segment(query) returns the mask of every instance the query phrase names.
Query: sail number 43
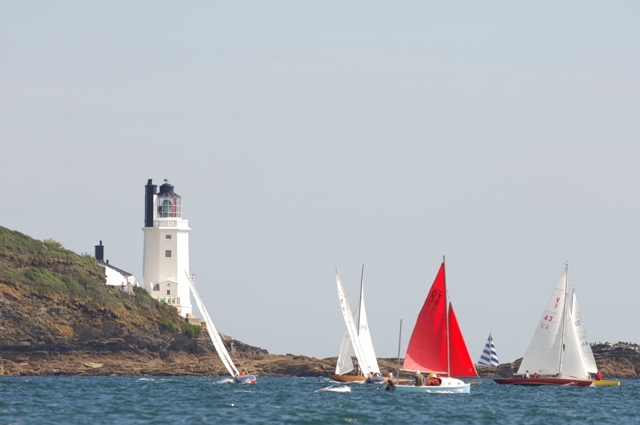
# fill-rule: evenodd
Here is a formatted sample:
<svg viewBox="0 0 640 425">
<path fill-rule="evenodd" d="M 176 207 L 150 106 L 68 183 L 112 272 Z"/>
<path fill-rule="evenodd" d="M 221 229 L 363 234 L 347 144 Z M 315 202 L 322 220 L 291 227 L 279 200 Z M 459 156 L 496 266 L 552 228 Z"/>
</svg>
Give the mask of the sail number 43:
<svg viewBox="0 0 640 425">
<path fill-rule="evenodd" d="M 553 316 L 551 315 L 545 315 L 543 318 L 543 322 L 540 327 L 543 329 L 549 329 L 549 327 L 547 323 L 544 322 L 552 322 L 553 318 Z"/>
</svg>

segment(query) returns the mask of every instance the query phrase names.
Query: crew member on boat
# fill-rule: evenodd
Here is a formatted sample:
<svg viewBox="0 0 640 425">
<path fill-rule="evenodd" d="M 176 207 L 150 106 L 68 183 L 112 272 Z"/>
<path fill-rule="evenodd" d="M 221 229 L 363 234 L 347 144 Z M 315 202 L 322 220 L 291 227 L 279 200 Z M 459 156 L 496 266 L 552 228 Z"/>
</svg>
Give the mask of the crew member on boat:
<svg viewBox="0 0 640 425">
<path fill-rule="evenodd" d="M 602 379 L 603 378 L 601 373 L 599 372 L 601 371 L 597 371 L 595 375 L 595 380 L 601 381 Z"/>
<path fill-rule="evenodd" d="M 241 369 L 240 374 L 239 372 L 239 376 L 245 376 L 247 375 L 247 371 L 246 373 L 245 369 Z"/>
<path fill-rule="evenodd" d="M 441 380 L 440 379 L 437 375 L 436 373 L 430 373 L 427 378 L 427 385 L 430 386 L 438 386 L 441 384 Z"/>
<path fill-rule="evenodd" d="M 423 386 L 424 384 L 424 374 L 423 376 L 419 370 L 417 370 L 415 375 L 414 378 L 414 385 L 417 386 Z"/>
<path fill-rule="evenodd" d="M 391 376 L 387 379 L 386 384 L 386 391 L 395 391 L 395 384 L 392 378 L 392 375 L 390 374 Z"/>
</svg>

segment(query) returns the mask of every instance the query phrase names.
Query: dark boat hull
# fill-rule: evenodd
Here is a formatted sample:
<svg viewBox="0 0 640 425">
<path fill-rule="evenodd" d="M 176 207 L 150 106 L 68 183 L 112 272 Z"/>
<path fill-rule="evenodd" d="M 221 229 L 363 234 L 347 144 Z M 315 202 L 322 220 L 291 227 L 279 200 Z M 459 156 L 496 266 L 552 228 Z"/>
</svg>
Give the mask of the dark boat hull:
<svg viewBox="0 0 640 425">
<path fill-rule="evenodd" d="M 548 385 L 565 386 L 575 386 L 584 387 L 593 385 L 591 380 L 556 378 L 544 378 L 513 378 L 493 379 L 498 384 L 516 385 L 539 386 Z"/>
</svg>

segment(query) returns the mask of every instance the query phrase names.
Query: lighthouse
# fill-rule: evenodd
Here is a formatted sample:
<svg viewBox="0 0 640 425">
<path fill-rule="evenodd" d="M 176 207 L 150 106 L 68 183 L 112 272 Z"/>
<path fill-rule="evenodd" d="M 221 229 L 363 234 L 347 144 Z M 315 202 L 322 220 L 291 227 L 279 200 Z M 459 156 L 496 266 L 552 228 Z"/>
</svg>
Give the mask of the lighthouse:
<svg viewBox="0 0 640 425">
<path fill-rule="evenodd" d="M 175 307 L 181 316 L 185 317 L 192 314 L 189 285 L 189 246 L 188 239 L 189 233 L 188 220 L 182 219 L 182 198 L 174 192 L 174 187 L 165 179 L 158 192 L 156 187 L 150 178 L 145 187 L 144 253 L 143 258 L 143 287 L 156 299 L 161 303 L 166 303 Z"/>
</svg>

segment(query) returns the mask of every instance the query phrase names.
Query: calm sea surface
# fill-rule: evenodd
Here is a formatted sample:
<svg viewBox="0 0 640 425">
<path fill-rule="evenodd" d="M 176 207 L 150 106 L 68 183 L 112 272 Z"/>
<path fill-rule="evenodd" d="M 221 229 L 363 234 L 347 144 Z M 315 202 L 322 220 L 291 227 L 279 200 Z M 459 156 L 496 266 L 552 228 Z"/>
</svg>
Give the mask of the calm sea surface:
<svg viewBox="0 0 640 425">
<path fill-rule="evenodd" d="M 635 424 L 640 422 L 640 381 L 622 380 L 622 387 L 579 388 L 540 387 L 536 388 L 496 385 L 492 380 L 482 379 L 482 384 L 472 386 L 470 395 L 403 394 L 387 393 L 373 385 L 351 384 L 351 393 L 315 392 L 321 388 L 340 385 L 323 378 L 277 378 L 259 377 L 258 385 L 237 385 L 228 379 L 213 377 L 0 377 L 0 424 L 219 424 L 234 423 L 345 424 L 435 423 L 484 424 L 539 424 L 590 423 Z"/>
</svg>

